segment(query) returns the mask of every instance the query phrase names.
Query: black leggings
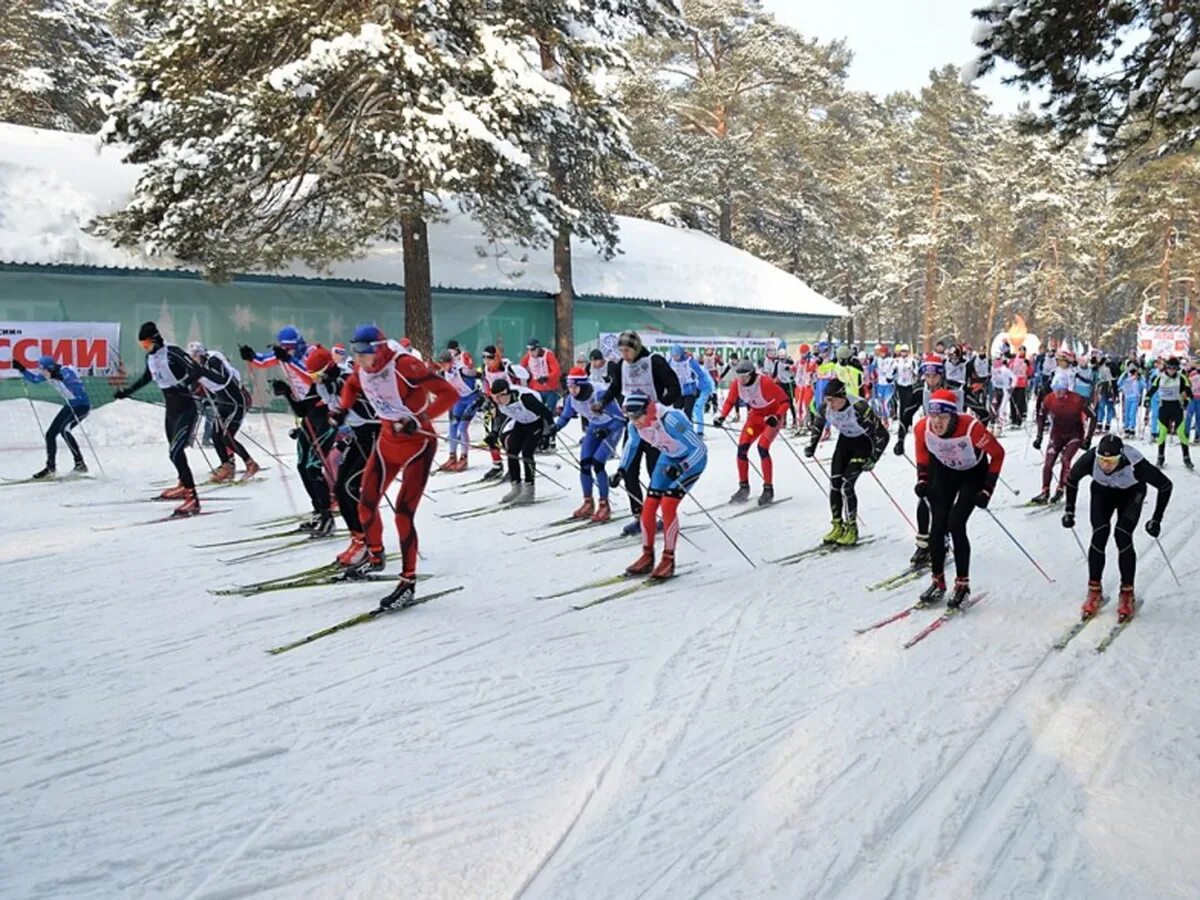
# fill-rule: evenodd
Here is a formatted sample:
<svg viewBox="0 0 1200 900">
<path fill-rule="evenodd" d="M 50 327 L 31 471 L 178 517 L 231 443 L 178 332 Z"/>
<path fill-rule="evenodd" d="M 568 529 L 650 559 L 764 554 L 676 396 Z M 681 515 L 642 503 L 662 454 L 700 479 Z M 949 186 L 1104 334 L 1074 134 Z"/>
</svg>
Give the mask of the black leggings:
<svg viewBox="0 0 1200 900">
<path fill-rule="evenodd" d="M 642 439 L 627 469 L 623 481 L 630 504 L 632 514 L 636 517 L 641 515 L 643 494 L 640 479 L 640 465 L 643 458 L 646 463 L 648 477 L 654 470 L 659 459 L 660 451 Z"/>
<path fill-rule="evenodd" d="M 215 403 L 214 408 L 216 419 L 213 430 L 212 441 L 218 457 L 222 463 L 231 462 L 235 454 L 244 461 L 249 461 L 251 457 L 243 445 L 236 439 L 236 435 L 244 419 L 245 407 L 240 404 L 231 404 Z"/>
<path fill-rule="evenodd" d="M 509 480 L 514 483 L 521 482 L 521 463 L 523 463 L 525 481 L 532 484 L 535 479 L 536 468 L 534 458 L 534 453 L 543 435 L 543 423 L 541 418 L 529 423 L 514 422 L 512 427 L 504 436 L 504 446 L 507 457 Z"/>
<path fill-rule="evenodd" d="M 192 442 L 198 418 L 198 410 L 195 400 L 189 394 L 164 391 L 165 411 L 165 431 L 169 447 L 169 457 L 177 472 L 179 482 L 185 488 L 194 489 L 195 483 L 186 455 L 186 448 Z"/>
<path fill-rule="evenodd" d="M 971 547 L 967 533 L 967 522 L 975 508 L 975 497 L 985 484 L 987 468 L 984 464 L 964 472 L 952 470 L 935 463 L 931 477 L 928 497 L 931 516 L 930 547 L 932 575 L 944 576 L 946 551 L 945 535 L 949 534 L 953 544 L 957 577 L 966 579 L 969 575 Z"/>
<path fill-rule="evenodd" d="M 346 441 L 347 446 L 341 458 L 335 485 L 335 493 L 338 500 L 339 509 L 348 530 L 353 533 L 360 533 L 364 530 L 358 513 L 362 490 L 362 477 L 367 462 L 374 448 L 380 429 L 379 424 L 365 424 L 353 428 L 351 437 Z"/>
<path fill-rule="evenodd" d="M 833 519 L 851 522 L 856 521 L 858 504 L 855 484 L 863 470 L 861 461 L 870 458 L 872 451 L 871 440 L 865 435 L 851 438 L 839 435 L 830 464 L 830 483 L 829 500 Z"/>
<path fill-rule="evenodd" d="M 60 434 L 73 456 L 76 464 L 80 464 L 84 461 L 79 445 L 69 430 L 84 419 L 90 413 L 90 407 L 74 408 L 66 404 L 60 410 L 52 421 L 45 435 L 47 455 L 47 467 L 52 469 L 56 466 L 57 438 Z"/>
<path fill-rule="evenodd" d="M 1116 513 L 1115 543 L 1118 549 L 1118 563 L 1122 585 L 1133 585 L 1136 571 L 1136 554 L 1133 541 L 1133 535 L 1140 517 L 1146 493 L 1146 487 L 1143 483 L 1128 489 L 1120 489 L 1093 483 L 1091 487 L 1090 518 L 1092 533 L 1088 554 L 1089 580 L 1100 581 L 1103 575 L 1106 559 L 1106 546 L 1110 535 L 1112 515 Z"/>
<path fill-rule="evenodd" d="M 689 422 L 693 422 L 693 413 L 696 402 L 699 399 L 698 394 L 692 394 L 683 396 L 683 410 Z"/>
<path fill-rule="evenodd" d="M 327 469 L 328 455 L 336 437 L 336 430 L 329 425 L 327 408 L 323 405 L 315 407 L 299 423 L 297 429 L 297 456 L 299 473 L 315 512 L 324 514 L 331 508 L 330 485 L 333 479 Z"/>
</svg>

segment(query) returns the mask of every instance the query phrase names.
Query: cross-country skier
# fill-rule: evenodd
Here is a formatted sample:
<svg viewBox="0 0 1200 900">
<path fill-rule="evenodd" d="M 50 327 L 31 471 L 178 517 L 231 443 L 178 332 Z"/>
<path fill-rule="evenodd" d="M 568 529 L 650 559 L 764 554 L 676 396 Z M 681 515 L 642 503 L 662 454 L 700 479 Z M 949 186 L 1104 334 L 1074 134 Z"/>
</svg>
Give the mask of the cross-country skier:
<svg viewBox="0 0 1200 900">
<path fill-rule="evenodd" d="M 648 575 L 655 579 L 669 579 L 675 575 L 675 551 L 679 533 L 678 506 L 687 492 L 693 487 L 706 466 L 707 450 L 703 440 L 696 434 L 687 418 L 681 411 L 661 406 L 638 388 L 626 393 L 623 409 L 629 421 L 628 438 L 620 466 L 614 476 L 614 484 L 629 476 L 630 467 L 644 443 L 652 444 L 657 451 L 650 477 L 649 489 L 640 516 L 640 525 L 643 542 L 642 555 L 625 570 L 629 575 Z M 664 536 L 664 548 L 661 560 L 655 565 L 655 535 L 660 511 Z"/>
<path fill-rule="evenodd" d="M 660 408 L 678 407 L 682 405 L 682 391 L 678 379 L 668 361 L 659 354 L 650 352 L 636 331 L 626 330 L 618 336 L 618 351 L 621 357 L 620 364 L 611 368 L 612 379 L 607 391 L 595 399 L 594 407 L 597 412 L 602 411 L 611 399 L 622 403 L 627 393 L 639 392 L 654 399 Z M 650 442 L 641 441 L 636 453 L 628 462 L 624 485 L 635 520 L 624 527 L 623 534 L 631 536 L 637 533 L 639 527 L 637 520 L 642 510 L 642 488 L 640 482 L 641 460 L 645 460 L 647 471 L 653 471 L 658 461 L 658 448 Z"/>
<path fill-rule="evenodd" d="M 402 570 L 395 589 L 379 602 L 382 609 L 411 605 L 415 600 L 416 569 L 418 558 L 418 537 L 414 520 L 437 450 L 432 421 L 450 409 L 457 400 L 457 392 L 415 355 L 402 352 L 392 345 L 376 325 L 362 325 L 356 330 L 351 347 L 357 368 L 343 383 L 336 419 L 354 407 L 360 395 L 365 394 L 380 419 L 380 434 L 363 474 L 359 516 L 366 538 L 365 568 L 377 568 L 382 565 L 383 543 L 379 504 L 394 479 L 401 478 L 395 502 L 395 522 L 399 538 Z"/>
<path fill-rule="evenodd" d="M 1166 445 L 1169 436 L 1173 433 L 1178 436 L 1184 464 L 1189 470 L 1194 467 L 1190 455 L 1188 435 L 1184 423 L 1184 409 L 1192 399 L 1190 380 L 1180 372 L 1180 360 L 1176 357 L 1171 357 L 1166 360 L 1162 371 L 1151 385 L 1146 397 L 1158 400 L 1157 423 L 1161 426 L 1157 432 L 1158 453 L 1157 464 L 1160 469 L 1165 465 Z"/>
<path fill-rule="evenodd" d="M 186 457 L 186 447 L 191 443 L 199 414 L 191 392 L 203 373 L 182 348 L 165 342 L 154 322 L 146 322 L 139 328 L 138 341 L 146 356 L 146 369 L 138 379 L 126 387 L 114 391 L 113 397 L 119 400 L 130 396 L 153 380 L 162 392 L 165 405 L 165 427 L 169 448 L 169 457 L 179 476 L 177 485 L 162 492 L 161 499 L 180 499 L 184 502 L 172 512 L 174 516 L 189 516 L 200 514 L 200 504 L 196 494 L 194 478 Z"/>
<path fill-rule="evenodd" d="M 561 367 L 554 353 L 543 346 L 538 338 L 530 338 L 527 343 L 526 352 L 520 363 L 530 372 L 529 387 L 537 393 L 543 404 L 553 412 L 557 408 L 562 377 Z M 548 428 L 541 437 L 539 449 L 547 449 L 554 443 Z"/>
<path fill-rule="evenodd" d="M 773 463 L 769 449 L 778 434 L 788 406 L 787 394 L 769 376 L 756 372 L 752 363 L 748 359 L 739 364 L 721 413 L 712 424 L 720 429 L 736 402 L 740 400 L 748 405 L 749 411 L 738 441 L 737 460 L 739 487 L 729 501 L 735 503 L 748 502 L 750 495 L 749 470 L 749 453 L 751 445 L 757 442 L 758 452 L 762 468 L 763 489 L 758 501 L 759 506 L 770 504 L 774 500 Z"/>
<path fill-rule="evenodd" d="M 715 384 L 700 363 L 693 355 L 687 352 L 681 344 L 674 344 L 671 349 L 670 364 L 678 379 L 681 387 L 684 412 L 693 423 L 698 434 L 703 435 L 704 419 L 704 406 L 708 396 L 715 388 Z"/>
<path fill-rule="evenodd" d="M 328 456 L 336 439 L 336 429 L 330 426 L 328 408 L 315 389 L 304 362 L 309 349 L 303 337 L 294 326 L 285 326 L 277 333 L 277 343 L 268 351 L 258 355 L 250 346 L 239 346 L 240 357 L 254 368 L 280 367 L 284 378 L 270 381 L 273 394 L 284 399 L 297 419 L 297 425 L 290 434 L 296 442 L 298 472 L 309 497 L 313 512 L 310 520 L 299 527 L 322 537 L 333 532 L 335 525 L 331 509 L 331 489 L 336 479 Z"/>
<path fill-rule="evenodd" d="M 626 423 L 615 401 L 611 401 L 597 414 L 592 406 L 596 389 L 583 368 L 573 368 L 568 375 L 567 382 L 568 396 L 564 403 L 562 412 L 553 427 L 556 432 L 562 429 L 573 417 L 578 416 L 587 426 L 579 448 L 580 480 L 583 498 L 581 506 L 572 513 L 572 518 L 587 519 L 597 523 L 610 521 L 609 481 L 605 465 L 615 452 L 617 443 Z M 599 504 L 594 506 L 593 493 L 594 486 L 599 488 Z"/>
<path fill-rule="evenodd" d="M 840 380 L 834 379 L 826 387 L 824 405 L 816 414 L 811 425 L 811 437 L 804 451 L 805 457 L 812 458 L 826 426 L 832 426 L 839 434 L 831 462 L 829 499 L 832 517 L 832 529 L 823 539 L 824 543 L 851 546 L 858 542 L 856 481 L 861 474 L 872 469 L 885 449 L 890 436 L 888 430 L 866 400 L 848 394 L 846 387 Z"/>
<path fill-rule="evenodd" d="M 1123 433 L 1126 438 L 1136 437 L 1138 424 L 1138 415 L 1141 408 L 1146 385 L 1136 361 L 1130 360 L 1125 371 L 1117 381 L 1117 390 L 1122 402 L 1122 415 Z"/>
<path fill-rule="evenodd" d="M 787 355 L 787 342 L 781 339 L 774 348 L 768 348 L 767 355 L 767 361 L 763 371 L 768 375 L 781 387 L 788 399 L 788 409 L 791 413 L 793 427 L 799 427 L 795 399 L 796 366 L 793 360 Z M 782 425 L 786 426 L 786 414 Z M 699 433 L 703 435 L 703 429 L 699 428 Z"/>
<path fill-rule="evenodd" d="M 1029 502 L 1034 504 L 1057 503 L 1062 499 L 1065 483 L 1074 457 L 1081 447 L 1085 450 L 1090 448 L 1096 426 L 1095 415 L 1083 397 L 1071 390 L 1069 375 L 1059 374 L 1053 380 L 1051 394 L 1046 397 L 1037 412 L 1037 436 L 1033 442 L 1034 449 L 1041 450 L 1047 418 L 1051 418 L 1050 441 L 1045 453 L 1042 476 L 1042 491 Z M 1057 488 L 1051 500 L 1050 485 L 1056 461 L 1061 458 L 1061 469 Z M 1083 428 L 1087 423 L 1086 436 Z"/>
<path fill-rule="evenodd" d="M 613 368 L 619 364 L 606 360 L 601 350 L 595 348 L 589 352 L 587 376 L 598 396 L 606 392 L 613 379 Z"/>
<path fill-rule="evenodd" d="M 439 471 L 456 472 L 465 470 L 468 466 L 468 449 L 470 444 L 469 427 L 482 400 L 479 384 L 479 372 L 452 349 L 448 348 L 438 353 L 437 366 L 442 376 L 456 391 L 458 399 L 450 411 L 448 440 L 449 458 L 439 467 Z"/>
<path fill-rule="evenodd" d="M 87 417 L 91 409 L 90 399 L 81 378 L 73 367 L 60 364 L 51 355 L 42 355 L 38 361 L 39 372 L 30 371 L 19 359 L 13 358 L 12 365 L 27 382 L 37 384 L 49 382 L 65 401 L 63 408 L 56 414 L 45 434 L 46 454 L 46 463 L 44 468 L 31 477 L 38 480 L 53 478 L 56 472 L 57 439 L 60 434 L 74 458 L 74 472 L 85 474 L 88 470 L 78 443 L 70 431 Z"/>
<path fill-rule="evenodd" d="M 483 392 L 489 401 L 484 405 L 483 421 L 485 432 L 484 443 L 488 448 L 493 466 L 482 476 L 484 481 L 503 478 L 505 471 L 502 458 L 500 434 L 504 424 L 503 416 L 492 399 L 492 385 L 497 381 L 503 379 L 507 381 L 507 368 L 510 364 L 508 360 L 500 355 L 496 347 L 488 344 L 483 351 Z"/>
<path fill-rule="evenodd" d="M 247 407 L 247 398 L 241 384 L 240 374 L 221 353 L 208 349 L 202 342 L 194 341 L 188 344 L 188 353 L 202 371 L 199 382 L 212 406 L 216 421 L 213 433 L 213 444 L 221 464 L 212 474 L 211 482 L 220 483 L 232 480 L 235 473 L 235 455 L 243 460 L 245 467 L 243 481 L 252 478 L 261 468 L 237 438 L 237 434 L 244 420 Z"/>
<path fill-rule="evenodd" d="M 1118 619 L 1124 621 L 1132 617 L 1135 610 L 1134 584 L 1136 572 L 1136 555 L 1133 538 L 1149 485 L 1157 489 L 1155 510 L 1145 527 L 1148 534 L 1156 538 L 1160 535 L 1162 519 L 1173 489 L 1171 480 L 1133 448 L 1128 446 L 1117 436 L 1110 434 L 1102 437 L 1095 448 L 1082 455 L 1071 468 L 1066 487 L 1066 502 L 1062 523 L 1065 528 L 1074 528 L 1078 488 L 1084 477 L 1091 476 L 1090 522 L 1093 530 L 1088 553 L 1089 585 L 1082 611 L 1083 618 L 1094 617 L 1102 602 L 1102 578 L 1106 560 L 1106 547 L 1111 532 L 1115 534 L 1121 583 L 1119 592 Z M 1114 512 L 1116 516 L 1115 532 L 1111 525 Z"/>
<path fill-rule="evenodd" d="M 974 509 L 987 507 L 999 477 L 1005 454 L 1004 449 L 987 427 L 973 417 L 960 411 L 961 398 L 952 391 L 943 389 L 932 392 L 927 417 L 918 422 L 914 430 L 917 470 L 916 495 L 929 501 L 932 520 L 929 542 L 932 578 L 930 586 L 920 595 L 923 603 L 937 603 L 946 596 L 946 585 L 944 573 L 946 552 L 945 536 L 949 533 L 953 544 L 957 578 L 948 606 L 957 609 L 970 595 L 969 579 L 971 547 L 967 532 L 967 522 Z"/>
<path fill-rule="evenodd" d="M 542 402 L 537 392 L 527 387 L 509 384 L 505 379 L 498 379 L 491 385 L 492 399 L 506 419 L 501 433 L 502 443 L 507 459 L 510 491 L 501 499 L 500 503 L 521 505 L 533 503 L 536 498 L 535 476 L 536 472 L 535 451 L 542 441 L 544 433 L 554 422 L 553 411 Z M 522 464 L 524 469 L 524 483 L 521 479 Z"/>
</svg>

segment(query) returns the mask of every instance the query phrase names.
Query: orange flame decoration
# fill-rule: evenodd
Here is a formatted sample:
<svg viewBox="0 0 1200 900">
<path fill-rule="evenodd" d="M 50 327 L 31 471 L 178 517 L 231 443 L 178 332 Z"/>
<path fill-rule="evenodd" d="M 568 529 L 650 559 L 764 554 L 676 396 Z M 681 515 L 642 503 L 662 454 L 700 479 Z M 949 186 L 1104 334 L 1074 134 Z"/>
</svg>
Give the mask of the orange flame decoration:
<svg viewBox="0 0 1200 900">
<path fill-rule="evenodd" d="M 1010 344 L 1014 350 L 1022 346 L 1028 334 L 1027 327 L 1025 321 L 1021 315 L 1017 314 L 1014 317 L 1014 324 L 1010 325 L 1007 332 L 1007 337 Z"/>
</svg>

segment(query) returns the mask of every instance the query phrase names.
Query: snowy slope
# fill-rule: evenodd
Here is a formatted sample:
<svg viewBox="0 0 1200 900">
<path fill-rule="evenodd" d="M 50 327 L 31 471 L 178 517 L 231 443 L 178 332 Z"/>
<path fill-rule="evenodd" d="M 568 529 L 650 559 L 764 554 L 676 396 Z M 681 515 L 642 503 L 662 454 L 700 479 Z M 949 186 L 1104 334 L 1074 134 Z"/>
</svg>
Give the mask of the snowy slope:
<svg viewBox="0 0 1200 900">
<path fill-rule="evenodd" d="M 911 550 L 905 524 L 869 478 L 860 483 L 866 530 L 887 539 L 847 554 L 784 568 L 761 562 L 814 543 L 827 525 L 827 505 L 786 448 L 777 443 L 777 485 L 787 504 L 723 524 L 760 565 L 752 571 L 713 528 L 697 532 L 679 559 L 709 566 L 671 585 L 577 613 L 568 600 L 532 600 L 549 585 L 577 585 L 627 565 L 635 551 L 583 554 L 590 533 L 535 544 L 501 532 L 568 514 L 576 494 L 525 510 L 453 524 L 438 514 L 481 504 L 489 495 L 438 492 L 420 508 L 426 591 L 461 583 L 467 590 L 274 658 L 263 651 L 375 605 L 372 587 L 309 589 L 244 598 L 210 596 L 205 590 L 324 563 L 332 544 L 250 564 L 222 565 L 234 552 L 190 546 L 249 533 L 248 524 L 289 512 L 301 489 L 277 467 L 219 516 L 129 530 L 95 531 L 92 526 L 143 520 L 160 506 L 64 507 L 64 503 L 129 498 L 169 472 L 163 446 L 98 447 L 112 481 L 0 488 L 2 606 L 0 778 L 0 886 L 11 897 L 686 898 L 1190 898 L 1199 882 L 1200 706 L 1195 690 L 1196 591 L 1178 589 L 1143 531 L 1138 536 L 1146 610 L 1103 657 L 1091 653 L 1113 611 L 1059 654 L 1049 644 L 1074 617 L 1087 579 L 1076 546 L 1052 516 L 1030 517 L 1002 493 L 995 510 L 1058 580 L 1048 586 L 986 515 L 972 519 L 980 606 L 909 651 L 900 644 L 934 616 L 926 611 L 860 638 L 852 631 L 912 602 L 914 589 L 872 594 L 864 586 L 901 568 Z M 1172 457 L 1176 491 L 1162 538 L 1186 584 L 1195 586 L 1197 535 L 1191 523 L 1200 486 Z M 732 443 L 714 432 L 700 500 L 718 504 L 734 487 Z M 98 410 L 96 430 L 149 431 L 160 410 L 128 402 Z M 1037 486 L 1036 453 L 1012 435 L 1006 477 L 1027 498 Z M 878 473 L 907 510 L 912 504 L 910 466 L 888 454 Z M 0 476 L 23 476 L 41 463 L 36 451 L 0 451 Z M 430 489 L 444 488 L 469 476 L 437 476 Z M 0 404 L 5 426 L 22 411 Z M 547 472 L 571 486 L 568 470 Z"/>
</svg>

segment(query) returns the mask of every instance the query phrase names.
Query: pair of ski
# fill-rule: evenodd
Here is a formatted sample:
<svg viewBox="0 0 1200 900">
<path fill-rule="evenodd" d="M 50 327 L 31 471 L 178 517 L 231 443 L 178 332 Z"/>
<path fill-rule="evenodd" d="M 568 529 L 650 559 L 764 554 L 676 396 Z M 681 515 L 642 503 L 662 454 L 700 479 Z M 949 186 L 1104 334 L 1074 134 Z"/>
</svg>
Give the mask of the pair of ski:
<svg viewBox="0 0 1200 900">
<path fill-rule="evenodd" d="M 57 477 L 51 478 L 49 477 L 40 479 L 31 477 L 22 479 L 4 479 L 0 480 L 0 487 L 34 484 L 59 484 L 77 481 L 91 480 L 95 480 L 93 476 L 89 475 L 77 475 L 73 473 L 66 473 L 61 478 Z"/>
<path fill-rule="evenodd" d="M 639 544 L 642 538 L 640 531 L 634 535 L 617 534 L 602 538 L 580 547 L 573 547 L 569 549 L 556 552 L 555 557 L 561 557 L 591 551 L 599 553 L 623 549 L 632 549 Z M 691 535 L 695 533 L 713 527 L 709 524 L 700 524 L 680 528 L 680 535 L 686 534 Z"/>
<path fill-rule="evenodd" d="M 1104 595 L 1097 613 L 1087 618 L 1082 618 L 1065 631 L 1053 644 L 1053 648 L 1061 651 L 1093 621 L 1098 618 L 1100 613 L 1108 603 L 1109 599 L 1108 595 Z M 1123 621 L 1119 621 L 1103 636 L 1094 649 L 1095 653 L 1104 653 L 1137 615 L 1143 605 L 1142 599 L 1138 598 L 1135 603 L 1135 615 Z"/>
<path fill-rule="evenodd" d="M 378 607 L 344 620 L 326 628 L 289 643 L 267 650 L 272 655 L 278 655 L 324 638 L 336 633 L 388 616 L 463 590 L 463 586 L 459 585 L 415 598 L 413 602 L 406 605 L 389 608 Z"/>
<path fill-rule="evenodd" d="M 527 503 L 507 504 L 502 504 L 498 501 L 481 506 L 455 512 L 437 514 L 441 517 L 457 521 L 467 520 L 497 513 L 512 508 L 521 508 L 541 504 L 553 498 L 544 497 L 536 498 L 532 501 Z"/>
<path fill-rule="evenodd" d="M 220 559 L 221 564 L 233 565 L 280 554 L 296 549 L 317 544 L 322 542 L 339 539 L 343 536 L 335 531 L 327 535 L 315 535 L 301 530 L 290 534 L 294 539 L 278 545 L 257 550 L 234 557 Z"/>
<path fill-rule="evenodd" d="M 859 538 L 856 544 L 848 545 L 823 543 L 798 552 L 767 561 L 772 564 L 787 565 L 793 565 L 808 559 L 818 558 L 842 551 L 850 550 L 874 543 L 880 538 L 873 536 Z"/>
<path fill-rule="evenodd" d="M 663 584 L 704 567 L 699 564 L 691 564 L 680 567 L 670 578 L 657 578 L 646 575 L 633 575 L 625 573 L 596 580 L 576 587 L 553 593 L 534 596 L 538 600 L 555 599 L 575 594 L 623 584 L 626 586 L 593 599 L 572 605 L 574 610 L 584 610 L 607 602 L 625 597 Z"/>
<path fill-rule="evenodd" d="M 250 584 L 221 589 L 210 589 L 209 593 L 215 596 L 254 596 L 260 594 L 302 588 L 328 586 L 342 584 L 352 584 L 380 582 L 395 582 L 396 576 L 378 572 L 354 573 L 335 563 L 331 563 L 289 576 L 284 576 Z M 417 581 L 427 580 L 432 575 L 417 575 Z"/>
<path fill-rule="evenodd" d="M 930 567 L 928 563 L 918 565 L 910 565 L 900 572 L 866 587 L 868 591 L 890 591 L 918 580 L 929 572 Z M 948 551 L 946 557 L 946 565 L 950 564 L 953 560 L 953 553 Z"/>
<path fill-rule="evenodd" d="M 228 509 L 220 510 L 203 510 L 193 513 L 178 515 L 174 513 L 163 516 L 131 523 L 124 523 L 101 526 L 93 526 L 91 530 L 98 532 L 112 531 L 146 526 L 163 523 L 185 521 L 205 516 L 227 513 Z"/>
<path fill-rule="evenodd" d="M 759 505 L 759 503 L 728 516 L 723 517 L 721 521 L 728 521 L 754 513 L 764 511 L 781 504 L 792 498 L 790 495 L 773 500 L 769 503 Z"/>
<path fill-rule="evenodd" d="M 962 614 L 983 600 L 988 595 L 984 593 L 970 595 L 958 608 L 948 608 L 939 616 L 902 644 L 904 649 L 908 649 L 927 638 L 931 634 L 943 627 L 946 623 Z M 856 633 L 862 635 L 909 617 L 913 613 L 927 608 L 931 608 L 936 604 L 920 601 L 884 619 L 865 627 L 855 629 Z"/>
</svg>

